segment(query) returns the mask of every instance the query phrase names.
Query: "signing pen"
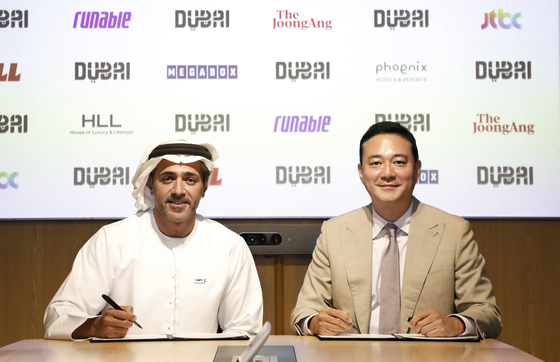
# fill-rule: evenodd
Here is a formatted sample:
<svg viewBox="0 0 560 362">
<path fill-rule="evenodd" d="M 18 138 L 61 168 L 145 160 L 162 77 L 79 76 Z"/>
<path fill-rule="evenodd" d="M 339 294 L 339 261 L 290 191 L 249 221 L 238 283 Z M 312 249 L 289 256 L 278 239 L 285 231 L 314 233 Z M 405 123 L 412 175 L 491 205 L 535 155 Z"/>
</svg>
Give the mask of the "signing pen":
<svg viewBox="0 0 560 362">
<path fill-rule="evenodd" d="M 338 310 L 335 306 L 328 301 L 325 299 L 324 298 L 324 303 L 329 307 L 333 309 Z M 351 328 L 353 328 L 357 331 L 358 329 L 355 327 L 353 323 L 349 323 Z"/>
<path fill-rule="evenodd" d="M 102 298 L 110 305 L 115 309 L 118 310 L 124 311 L 116 302 L 111 299 L 108 295 L 102 294 Z M 134 324 L 141 329 L 144 329 L 135 321 L 133 321 Z"/>
</svg>

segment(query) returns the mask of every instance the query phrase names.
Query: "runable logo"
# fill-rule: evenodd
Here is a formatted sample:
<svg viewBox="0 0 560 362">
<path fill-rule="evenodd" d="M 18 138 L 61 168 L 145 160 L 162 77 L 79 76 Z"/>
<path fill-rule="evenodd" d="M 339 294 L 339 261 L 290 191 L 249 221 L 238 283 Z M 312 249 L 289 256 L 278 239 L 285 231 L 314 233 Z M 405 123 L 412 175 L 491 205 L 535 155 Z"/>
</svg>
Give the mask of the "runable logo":
<svg viewBox="0 0 560 362">
<path fill-rule="evenodd" d="M 274 130 L 275 134 L 278 130 L 283 133 L 290 132 L 319 132 L 326 133 L 330 131 L 326 128 L 331 125 L 331 116 L 319 116 L 318 118 L 314 118 L 314 116 L 277 116 L 275 121 Z M 280 129 L 278 127 L 280 123 Z"/>
<path fill-rule="evenodd" d="M 418 180 L 418 184 L 439 184 L 439 171 L 437 170 L 420 170 L 420 175 Z"/>
<path fill-rule="evenodd" d="M 332 30 L 332 20 L 324 21 L 326 20 L 315 20 L 313 17 L 309 20 L 299 20 L 299 13 L 295 12 L 290 12 L 287 10 L 276 10 L 277 15 L 278 13 L 278 18 L 273 18 L 273 30 L 277 28 L 280 29 L 282 28 L 306 30 L 310 28 L 320 28 L 328 30 Z"/>
<path fill-rule="evenodd" d="M 189 10 L 186 12 L 182 10 L 175 10 L 175 28 L 184 28 L 187 24 L 191 30 L 196 30 L 196 28 L 208 28 L 212 27 L 229 28 L 229 10 L 224 11 L 220 10 L 216 10 L 212 12 L 207 10 L 194 10 L 196 11 Z"/>
<path fill-rule="evenodd" d="M 276 184 L 279 185 L 289 183 L 294 187 L 300 184 L 306 185 L 309 184 L 330 184 L 330 166 L 318 166 L 314 167 L 306 166 L 276 166 Z"/>
<path fill-rule="evenodd" d="M 507 80 L 512 79 L 531 79 L 531 61 L 517 61 L 514 63 L 507 61 L 486 62 L 482 61 L 476 61 L 476 79 L 485 79 L 488 77 L 495 83 L 499 79 Z"/>
<path fill-rule="evenodd" d="M 518 29 L 522 29 L 522 25 L 518 21 L 522 14 L 521 13 L 517 13 L 512 16 L 510 13 L 504 13 L 503 9 L 499 9 L 498 14 L 498 24 L 496 23 L 496 13 L 494 10 L 489 13 L 485 13 L 484 19 L 484 23 L 481 25 L 481 29 L 486 29 L 489 25 L 495 29 L 498 29 L 498 25 L 504 29 L 510 29 L 512 26 Z M 507 23 L 506 23 L 505 19 L 508 19 Z"/>
<path fill-rule="evenodd" d="M 478 185 L 486 185 L 490 182 L 495 188 L 502 184 L 505 185 L 533 185 L 533 167 L 529 167 L 521 166 L 516 168 L 507 166 L 497 167 L 491 167 L 479 166 L 477 169 L 477 179 Z"/>
<path fill-rule="evenodd" d="M 28 10 L 12 10 L 12 11 L 0 9 L 0 28 L 8 28 L 11 24 L 11 28 L 15 28 L 16 26 L 20 28 L 28 28 Z"/>
<path fill-rule="evenodd" d="M 99 184 L 103 186 L 110 185 L 129 185 L 129 167 L 115 167 L 111 169 L 110 167 L 89 167 L 85 168 L 81 167 L 74 167 L 74 186 L 81 186 L 87 184 L 92 188 Z"/>
<path fill-rule="evenodd" d="M 391 17 L 391 10 L 374 10 L 374 27 L 381 28 L 386 26 L 393 30 L 396 27 L 406 28 L 411 26 L 414 27 L 423 27 L 427 28 L 429 25 L 429 10 L 414 10 L 411 12 L 407 10 L 393 10 L 393 14 Z"/>
<path fill-rule="evenodd" d="M 238 65 L 167 65 L 167 79 L 238 79 Z"/>
<path fill-rule="evenodd" d="M 17 69 L 18 63 L 11 63 L 10 65 L 10 69 L 8 74 L 4 74 L 4 63 L 0 63 L 0 82 L 7 81 L 20 81 L 21 74 L 17 74 Z"/>
<path fill-rule="evenodd" d="M 0 171 L 0 189 L 6 189 L 9 187 L 16 189 L 20 188 L 19 187 L 19 183 L 18 185 L 15 181 L 15 177 L 19 177 L 19 172 L 9 173 Z"/>
<path fill-rule="evenodd" d="M 294 82 L 298 79 L 307 80 L 312 78 L 315 79 L 330 79 L 330 62 L 315 62 L 312 67 L 311 62 L 295 62 L 292 68 L 292 62 L 284 63 L 286 62 L 276 62 L 276 80 L 282 80 L 288 77 Z"/>
<path fill-rule="evenodd" d="M 420 64 L 418 60 L 415 64 L 388 64 L 385 62 L 376 66 L 376 74 L 379 74 L 379 72 L 399 72 L 405 75 L 409 72 L 427 72 L 427 64 Z"/>
<path fill-rule="evenodd" d="M 119 78 L 119 74 L 121 80 L 130 80 L 130 63 L 116 62 L 113 65 L 108 62 L 94 62 L 96 63 L 88 62 L 87 65 L 83 62 L 75 62 L 75 80 L 85 80 L 87 78 L 93 83 L 99 79 L 104 80 L 109 80 L 112 78 L 115 80 Z"/>
<path fill-rule="evenodd" d="M 510 124 L 500 124 L 500 116 L 495 116 L 493 117 L 488 114 L 476 114 L 478 120 L 474 123 L 474 130 L 473 134 L 479 133 L 500 133 L 504 135 L 507 135 L 511 133 L 525 133 L 529 135 L 533 135 L 535 131 L 534 129 L 535 125 L 533 124 L 516 124 L 514 121 Z"/>
<path fill-rule="evenodd" d="M 375 123 L 387 121 L 394 121 L 399 123 L 404 126 L 409 130 L 416 132 L 416 131 L 429 132 L 430 130 L 430 114 L 416 114 L 412 115 L 406 114 L 375 114 Z"/>
<path fill-rule="evenodd" d="M 28 133 L 28 115 L 12 115 L 10 118 L 6 115 L 0 115 L 0 134 L 5 133 L 20 133 Z"/>
<path fill-rule="evenodd" d="M 112 12 L 76 12 L 74 19 L 73 29 L 79 25 L 80 28 L 100 28 L 104 29 L 125 28 L 129 28 L 128 22 L 131 20 L 131 12 L 119 12 L 117 15 Z"/>
<path fill-rule="evenodd" d="M 175 114 L 175 132 L 183 132 L 187 131 L 193 134 L 197 132 L 230 132 L 230 114 L 216 114 L 212 116 L 208 114 L 190 114 L 186 115 L 182 114 Z"/>
</svg>

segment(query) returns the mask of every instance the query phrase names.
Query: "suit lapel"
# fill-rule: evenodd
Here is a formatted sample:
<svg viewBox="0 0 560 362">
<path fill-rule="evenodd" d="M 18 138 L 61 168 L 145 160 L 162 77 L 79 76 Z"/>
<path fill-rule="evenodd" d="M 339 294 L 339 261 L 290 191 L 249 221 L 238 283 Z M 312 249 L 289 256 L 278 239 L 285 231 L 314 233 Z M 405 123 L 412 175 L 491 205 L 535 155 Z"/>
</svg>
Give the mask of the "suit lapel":
<svg viewBox="0 0 560 362">
<path fill-rule="evenodd" d="M 367 333 L 369 328 L 370 311 L 371 307 L 372 283 L 371 277 L 372 271 L 372 227 L 371 204 L 361 209 L 363 212 L 358 214 L 356 218 L 341 231 L 341 235 L 343 248 L 343 255 L 348 283 L 352 296 L 356 318 L 356 323 L 361 333 Z"/>
<path fill-rule="evenodd" d="M 406 259 L 405 263 L 401 302 L 401 331 L 408 329 L 408 318 L 418 311 L 415 309 L 427 275 L 431 267 L 444 231 L 445 224 L 432 219 L 429 214 L 425 212 L 422 204 L 414 197 L 412 214 L 409 233 Z"/>
</svg>

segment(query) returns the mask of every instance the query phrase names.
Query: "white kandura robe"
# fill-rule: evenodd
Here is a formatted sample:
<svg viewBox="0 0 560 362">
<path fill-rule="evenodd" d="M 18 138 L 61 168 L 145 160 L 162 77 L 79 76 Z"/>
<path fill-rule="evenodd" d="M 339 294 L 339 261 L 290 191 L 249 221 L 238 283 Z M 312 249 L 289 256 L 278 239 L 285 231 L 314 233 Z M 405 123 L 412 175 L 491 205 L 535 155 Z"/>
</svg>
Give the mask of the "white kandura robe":
<svg viewBox="0 0 560 362">
<path fill-rule="evenodd" d="M 110 308 L 102 298 L 101 294 L 107 294 L 120 306 L 133 306 L 137 321 L 144 329 L 133 326 L 127 335 L 146 334 L 215 333 L 220 325 L 224 331 L 244 331 L 254 335 L 262 327 L 263 307 L 262 292 L 253 258 L 244 240 L 238 235 L 216 222 L 197 215 L 194 230 L 187 238 L 170 238 L 159 232 L 151 209 L 102 228 L 87 242 L 77 255 L 70 273 L 46 309 L 44 318 L 45 338 L 71 340 L 71 333 L 89 318 L 94 317 Z"/>
</svg>

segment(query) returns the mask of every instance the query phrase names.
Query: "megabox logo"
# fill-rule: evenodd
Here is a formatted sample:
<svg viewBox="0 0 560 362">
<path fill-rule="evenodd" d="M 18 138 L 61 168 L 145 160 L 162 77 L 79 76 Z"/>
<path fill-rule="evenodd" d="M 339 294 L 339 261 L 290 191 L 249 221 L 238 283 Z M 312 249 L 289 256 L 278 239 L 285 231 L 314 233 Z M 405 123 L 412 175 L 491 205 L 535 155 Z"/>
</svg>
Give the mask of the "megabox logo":
<svg viewBox="0 0 560 362">
<path fill-rule="evenodd" d="M 119 12 L 118 15 L 111 12 L 95 12 L 76 12 L 74 18 L 73 29 L 78 27 L 85 29 L 99 28 L 104 29 L 112 29 L 119 28 L 128 29 L 129 27 L 128 23 L 131 19 L 131 12 Z"/>
<path fill-rule="evenodd" d="M 427 28 L 429 25 L 429 10 L 413 10 L 412 12 L 408 10 L 393 10 L 393 15 L 391 15 L 391 10 L 383 11 L 385 10 L 374 10 L 374 27 L 381 28 L 386 26 L 392 29 L 399 27 L 402 28 L 413 27 L 423 27 Z"/>
<path fill-rule="evenodd" d="M 384 114 L 376 113 L 375 116 L 375 123 L 387 121 L 394 121 L 404 126 L 409 130 L 413 132 L 419 131 L 424 132 L 430 132 L 430 114 L 417 114 L 411 115 L 402 113 L 400 114 L 397 113 L 393 114 Z"/>
<path fill-rule="evenodd" d="M 529 135 L 533 135 L 535 131 L 534 129 L 535 125 L 533 124 L 517 124 L 514 122 L 507 124 L 501 124 L 500 116 L 492 116 L 489 114 L 476 114 L 478 120 L 474 124 L 474 130 L 473 134 L 480 133 L 500 133 L 504 135 L 507 135 L 511 133 L 525 133 Z"/>
<path fill-rule="evenodd" d="M 207 10 L 194 10 L 196 11 L 189 10 L 186 12 L 183 10 L 175 10 L 175 28 L 184 28 L 187 24 L 191 30 L 196 30 L 196 28 L 210 28 L 211 26 L 214 28 L 220 27 L 221 28 L 229 28 L 229 10 L 224 11 L 222 10 L 216 10 L 212 12 Z"/>
<path fill-rule="evenodd" d="M 276 166 L 276 184 L 279 185 L 289 183 L 293 186 L 300 184 L 306 185 L 311 184 L 330 184 L 330 166 L 318 166 L 314 167 L 310 166 Z"/>
<path fill-rule="evenodd" d="M 437 170 L 422 170 L 421 169 L 419 178 L 417 183 L 420 184 L 439 184 L 439 171 Z"/>
<path fill-rule="evenodd" d="M 238 65 L 167 65 L 167 79 L 238 79 Z"/>
<path fill-rule="evenodd" d="M 516 168 L 507 166 L 490 167 L 482 166 L 477 166 L 477 179 L 478 185 L 486 185 L 490 182 L 495 188 L 502 184 L 505 185 L 533 185 L 533 167 L 520 166 Z"/>
<path fill-rule="evenodd" d="M 294 66 L 292 66 L 292 62 L 284 63 L 286 62 L 276 62 L 276 80 L 282 80 L 288 78 L 294 81 L 298 79 L 307 80 L 312 78 L 315 79 L 330 79 L 330 62 L 314 62 L 313 65 L 309 62 L 294 62 Z"/>
<path fill-rule="evenodd" d="M 299 17 L 300 16 L 298 12 L 291 12 L 287 10 L 275 10 L 279 18 L 273 18 L 273 29 L 280 29 L 284 28 L 291 29 L 297 29 L 306 30 L 312 28 L 318 28 L 328 30 L 332 30 L 332 20 L 315 20 L 313 17 L 308 20 L 300 20 Z"/>
<path fill-rule="evenodd" d="M 484 23 L 481 25 L 481 29 L 486 29 L 489 25 L 493 28 L 498 30 L 498 25 L 504 29 L 509 29 L 513 26 L 517 29 L 521 29 L 523 25 L 519 24 L 519 19 L 522 15 L 521 13 L 517 13 L 512 16 L 510 13 L 504 13 L 503 9 L 499 9 L 497 16 L 495 10 L 493 10 L 489 13 L 485 13 L 484 19 Z M 498 17 L 498 23 L 496 23 L 496 17 Z"/>
<path fill-rule="evenodd" d="M 113 63 L 105 62 L 88 62 L 87 65 L 83 62 L 75 62 L 75 80 L 83 80 L 88 79 L 93 83 L 98 80 L 109 80 L 112 78 L 115 80 L 119 79 L 119 74 L 121 80 L 130 80 L 130 63 L 118 62 Z"/>
<path fill-rule="evenodd" d="M 277 116 L 275 120 L 274 129 L 275 134 L 278 131 L 285 133 L 298 132 L 302 133 L 309 132 L 325 133 L 329 132 L 328 127 L 331 123 L 331 116 L 319 116 L 315 118 L 312 116 Z"/>
<path fill-rule="evenodd" d="M 182 114 L 175 114 L 175 132 L 186 132 L 187 130 L 193 134 L 197 132 L 230 132 L 230 114 L 215 114 L 213 117 L 209 114 L 190 114 L 186 115 Z"/>
<path fill-rule="evenodd" d="M 12 10 L 12 11 L 0 9 L 0 28 L 8 28 L 11 24 L 11 29 L 16 27 L 21 28 L 28 28 L 28 10 Z"/>
<path fill-rule="evenodd" d="M 5 133 L 21 133 L 28 133 L 28 115 L 12 115 L 10 118 L 6 115 L 0 115 L 0 134 Z"/>
<path fill-rule="evenodd" d="M 18 189 L 19 188 L 19 184 L 15 182 L 15 178 L 19 176 L 19 172 L 7 173 L 9 172 L 1 172 L 0 170 L 0 190 L 6 189 L 10 187 L 14 189 Z"/>
</svg>

